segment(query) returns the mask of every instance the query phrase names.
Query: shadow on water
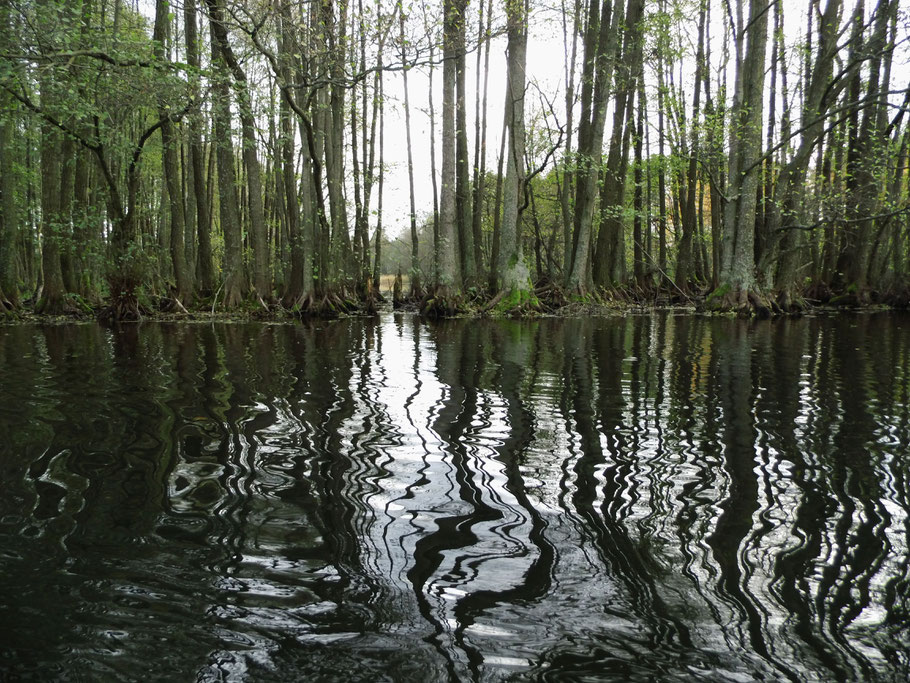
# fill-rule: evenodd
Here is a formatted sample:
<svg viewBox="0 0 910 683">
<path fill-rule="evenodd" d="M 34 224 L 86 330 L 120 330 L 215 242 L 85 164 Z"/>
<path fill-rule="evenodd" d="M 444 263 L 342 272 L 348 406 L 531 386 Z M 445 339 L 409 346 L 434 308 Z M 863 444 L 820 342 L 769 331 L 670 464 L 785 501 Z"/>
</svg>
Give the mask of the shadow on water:
<svg viewBox="0 0 910 683">
<path fill-rule="evenodd" d="M 905 680 L 910 674 L 910 499 L 910 318 L 897 313 L 758 322 L 664 314 L 623 319 L 423 322 L 403 315 L 299 325 L 145 324 L 110 331 L 93 325 L 2 328 L 0 344 L 0 678 L 136 679 L 148 676 L 222 680 Z"/>
</svg>

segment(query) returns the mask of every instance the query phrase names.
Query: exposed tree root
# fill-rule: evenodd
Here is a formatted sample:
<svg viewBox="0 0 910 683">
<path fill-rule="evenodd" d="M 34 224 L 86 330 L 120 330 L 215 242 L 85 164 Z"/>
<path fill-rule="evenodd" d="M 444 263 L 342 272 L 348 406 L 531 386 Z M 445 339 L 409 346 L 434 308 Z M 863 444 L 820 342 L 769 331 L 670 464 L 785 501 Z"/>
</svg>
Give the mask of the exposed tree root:
<svg viewBox="0 0 910 683">
<path fill-rule="evenodd" d="M 722 287 L 709 296 L 706 305 L 712 310 L 723 312 L 734 312 L 743 317 L 751 317 L 766 318 L 781 312 L 776 303 L 771 301 L 761 294 L 753 290 L 726 290 Z"/>
<path fill-rule="evenodd" d="M 45 293 L 37 302 L 35 306 L 35 312 L 44 315 L 53 315 L 62 316 L 77 315 L 81 312 L 75 304 L 63 294 L 53 296 Z"/>
<path fill-rule="evenodd" d="M 148 313 L 139 303 L 136 295 L 122 295 L 112 301 L 110 305 L 101 310 L 98 316 L 99 322 L 110 322 L 114 323 L 121 322 L 138 321 L 143 319 L 144 315 Z"/>
<path fill-rule="evenodd" d="M 410 278 L 410 288 L 406 297 L 402 302 L 402 308 L 409 302 L 418 304 L 423 300 L 426 295 L 426 292 L 419 277 L 413 277 L 413 274 Z"/>
<path fill-rule="evenodd" d="M 0 291 L 0 316 L 5 316 L 13 314 L 17 311 L 18 307 L 17 303 L 10 300 L 10 298 L 6 297 L 2 291 Z"/>
<path fill-rule="evenodd" d="M 906 309 L 910 308 L 910 286 L 903 285 L 886 292 L 882 298 L 883 303 L 898 309 Z"/>
<path fill-rule="evenodd" d="M 448 287 L 442 286 L 436 288 L 433 292 L 428 294 L 420 304 L 420 311 L 422 315 L 432 318 L 438 318 L 453 317 L 462 311 L 463 307 L 462 297 L 454 292 Z"/>
<path fill-rule="evenodd" d="M 283 307 L 279 304 L 267 302 L 263 297 L 258 296 L 254 290 L 251 295 L 251 303 L 255 306 L 251 313 L 252 318 L 263 320 L 271 319 L 275 313 L 283 310 Z"/>
<path fill-rule="evenodd" d="M 828 301 L 832 305 L 847 308 L 856 308 L 866 306 L 872 303 L 872 294 L 870 290 L 866 289 L 861 289 L 849 288 L 843 294 L 835 295 Z"/>
<path fill-rule="evenodd" d="M 296 287 L 285 292 L 279 301 L 281 307 L 293 313 L 311 304 L 313 297 L 312 293 L 302 294 L 299 288 Z"/>
<path fill-rule="evenodd" d="M 791 315 L 799 315 L 805 312 L 809 307 L 808 302 L 798 293 L 789 288 L 784 288 L 778 292 L 772 304 L 777 309 L 775 312 Z"/>
<path fill-rule="evenodd" d="M 314 294 L 311 292 L 304 294 L 286 294 L 281 303 L 282 307 L 292 314 L 299 315 L 303 311 L 307 311 L 314 305 Z"/>
<path fill-rule="evenodd" d="M 228 289 L 226 287 L 224 298 L 222 304 L 222 308 L 226 310 L 231 310 L 239 307 L 243 302 L 243 297 L 241 293 L 240 288 L 235 286 Z"/>
<path fill-rule="evenodd" d="M 365 313 L 372 316 L 378 312 L 378 304 L 385 301 L 378 289 L 374 287 L 373 277 L 368 277 L 365 284 L 363 298 L 363 308 Z"/>
<path fill-rule="evenodd" d="M 0 299 L 0 320 L 10 320 L 18 318 L 20 314 L 20 309 L 9 301 L 5 299 Z"/>
<path fill-rule="evenodd" d="M 169 287 L 169 295 L 165 297 L 162 297 L 158 305 L 158 309 L 163 312 L 178 314 L 192 317 L 192 315 L 184 305 L 178 296 L 174 287 Z"/>
<path fill-rule="evenodd" d="M 401 308 L 403 304 L 403 298 L 402 294 L 403 284 L 400 268 L 394 280 L 393 287 L 393 308 L 397 310 Z"/>
<path fill-rule="evenodd" d="M 625 299 L 629 304 L 644 305 L 652 303 L 658 292 L 657 288 L 650 282 L 643 280 L 639 282 L 633 281 L 621 289 Z"/>
<path fill-rule="evenodd" d="M 817 303 L 826 304 L 832 299 L 834 295 L 829 285 L 823 282 L 816 282 L 809 287 L 805 294 L 807 299 Z"/>
<path fill-rule="evenodd" d="M 98 315 L 98 321 L 103 322 L 111 322 L 115 323 L 140 320 L 149 313 L 139 301 L 137 293 L 137 282 L 131 278 L 121 277 L 114 277 L 109 282 L 112 295 L 109 305 L 101 310 Z"/>
<path fill-rule="evenodd" d="M 420 305 L 427 296 L 427 292 L 423 288 L 415 289 L 412 288 L 406 297 L 402 300 L 401 307 L 406 308 L 413 305 L 419 308 Z"/>
<path fill-rule="evenodd" d="M 462 299 L 463 305 L 472 306 L 481 306 L 488 297 L 488 291 L 485 286 L 478 284 L 471 286 L 464 291 L 462 295 Z"/>
<path fill-rule="evenodd" d="M 536 286 L 534 292 L 538 300 L 541 309 L 552 312 L 561 308 L 569 303 L 569 301 L 563 288 L 555 283 L 548 281 L 541 281 Z"/>
<path fill-rule="evenodd" d="M 510 290 L 501 290 L 481 309 L 485 313 L 491 312 L 512 317 L 520 317 L 538 314 L 543 310 L 539 299 L 536 294 L 536 290 L 520 288 L 515 288 Z"/>
<path fill-rule="evenodd" d="M 290 307 L 291 313 L 301 318 L 322 318 L 329 319 L 352 313 L 358 310 L 357 303 L 344 298 L 340 295 L 333 292 L 320 294 L 309 293 L 295 300 Z"/>
</svg>

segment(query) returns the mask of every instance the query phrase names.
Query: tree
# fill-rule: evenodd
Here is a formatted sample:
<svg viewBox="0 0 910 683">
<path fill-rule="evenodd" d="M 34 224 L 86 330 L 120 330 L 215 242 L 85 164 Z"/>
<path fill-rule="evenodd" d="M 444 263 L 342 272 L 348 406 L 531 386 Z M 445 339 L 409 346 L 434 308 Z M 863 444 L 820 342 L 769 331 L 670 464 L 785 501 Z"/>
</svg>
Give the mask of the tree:
<svg viewBox="0 0 910 683">
<path fill-rule="evenodd" d="M 169 118 L 168 102 L 161 98 L 158 109 L 158 114 L 162 122 L 160 129 L 163 152 L 163 170 L 168 193 L 168 199 L 170 218 L 170 240 L 169 247 L 176 287 L 175 296 L 180 305 L 186 306 L 190 305 L 193 293 L 186 260 L 184 241 L 185 235 L 185 208 L 180 170 L 178 164 L 178 143 L 174 125 Z M 165 49 L 165 37 L 169 8 L 166 0 L 157 0 L 153 38 L 155 45 L 155 55 L 162 62 L 166 60 Z"/>
<path fill-rule="evenodd" d="M 411 241 L 411 258 L 409 272 L 410 292 L 409 296 L 413 300 L 419 300 L 423 295 L 421 273 L 419 261 L 419 242 L 416 211 L 416 200 L 414 186 L 414 167 L 411 134 L 410 102 L 408 84 L 408 69 L 405 46 L 405 29 L 406 17 L 404 12 L 399 7 L 399 43 L 402 68 L 402 74 L 405 120 L 405 128 L 407 151 L 407 166 L 409 193 L 409 221 Z"/>
<path fill-rule="evenodd" d="M 231 120 L 231 91 L 229 67 L 230 51 L 222 7 L 219 0 L 206 0 L 209 12 L 213 71 L 212 88 L 212 113 L 218 176 L 219 221 L 224 239 L 224 257 L 222 267 L 223 306 L 228 309 L 238 306 L 247 293 L 242 264 L 242 240 L 239 208 Z"/>
<path fill-rule="evenodd" d="M 618 38 L 621 16 L 614 17 L 610 0 L 589 0 L 584 41 L 584 51 L 581 79 L 581 114 L 578 132 L 575 213 L 570 265 L 566 272 L 566 288 L 583 296 L 591 287 L 590 251 L 596 195 L 601 165 L 604 128 Z"/>
<path fill-rule="evenodd" d="M 17 151 L 14 144 L 17 114 L 16 101 L 8 94 L 3 91 L 0 95 L 0 203 L 0 274 L 0 314 L 18 309 L 20 304 L 15 264 L 15 248 L 17 240 L 19 213 L 17 198 L 18 191 L 14 166 L 14 161 Z M 3 0 L 0 4 L 0 51 L 12 50 L 14 32 L 9 0 Z"/>
<path fill-rule="evenodd" d="M 458 263 L 458 217 L 456 201 L 456 91 L 457 68 L 456 61 L 458 48 L 463 42 L 458 33 L 464 30 L 463 15 L 467 0 L 443 0 L 443 54 L 442 157 L 439 230 L 436 270 L 436 280 L 433 295 L 424 305 L 424 312 L 434 315 L 447 315 L 456 312 L 461 302 L 461 274 Z"/>
<path fill-rule="evenodd" d="M 506 4 L 508 44 L 507 55 L 506 118 L 508 125 L 507 166 L 503 192 L 503 210 L 498 267 L 500 274 L 500 308 L 511 311 L 539 305 L 533 290 L 528 267 L 525 261 L 520 234 L 520 220 L 527 203 L 525 197 L 525 163 L 526 145 L 525 110 L 528 6 L 526 0 L 508 0 Z"/>
<path fill-rule="evenodd" d="M 748 22 L 743 21 L 743 0 L 737 0 L 737 31 L 734 40 L 736 59 L 735 85 L 731 113 L 726 199 L 724 214 L 723 257 L 719 278 L 720 286 L 714 292 L 715 305 L 726 309 L 769 311 L 766 302 L 760 295 L 755 276 L 754 243 L 755 216 L 760 168 L 763 101 L 769 1 L 765 0 L 750 0 Z"/>
<path fill-rule="evenodd" d="M 593 283 L 601 288 L 624 284 L 626 277 L 624 223 L 625 193 L 628 169 L 629 149 L 634 123 L 633 108 L 642 66 L 642 16 L 644 8 L 644 0 L 630 0 L 624 19 L 625 24 L 622 51 L 616 71 L 613 124 L 609 152 L 606 165 L 602 173 L 603 181 L 600 199 L 601 220 L 596 243 L 593 270 Z"/>
</svg>

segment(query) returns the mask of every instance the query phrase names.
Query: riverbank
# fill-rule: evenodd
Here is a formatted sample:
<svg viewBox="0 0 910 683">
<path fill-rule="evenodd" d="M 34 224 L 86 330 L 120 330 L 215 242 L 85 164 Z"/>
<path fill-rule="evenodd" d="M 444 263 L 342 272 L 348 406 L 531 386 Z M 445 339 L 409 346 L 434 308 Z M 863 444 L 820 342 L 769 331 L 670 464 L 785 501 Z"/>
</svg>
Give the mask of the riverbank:
<svg viewBox="0 0 910 683">
<path fill-rule="evenodd" d="M 465 307 L 455 318 L 498 319 L 524 319 L 590 317 L 618 317 L 669 311 L 704 316 L 744 317 L 734 312 L 710 310 L 703 297 L 686 302 L 659 299 L 650 303 L 621 300 L 574 301 L 558 306 L 542 306 L 538 309 L 508 313 L 489 308 L 482 303 Z M 125 324 L 149 322 L 238 322 L 287 323 L 304 320 L 323 320 L 372 317 L 384 312 L 396 312 L 429 318 L 421 313 L 419 303 L 409 302 L 394 308 L 389 298 L 380 302 L 370 310 L 360 307 L 323 316 L 304 316 L 275 304 L 267 309 L 260 306 L 241 307 L 230 311 L 212 310 L 208 307 L 191 308 L 185 312 L 177 312 L 151 309 L 144 311 L 139 319 L 119 322 Z M 28 307 L 0 315 L 0 326 L 31 324 L 79 324 L 97 322 L 103 308 L 85 310 L 81 312 L 63 315 L 38 314 Z M 764 317 L 776 318 L 809 315 L 908 310 L 905 306 L 896 306 L 885 303 L 858 305 L 835 305 L 829 304 L 810 304 L 799 313 L 773 314 Z"/>
</svg>

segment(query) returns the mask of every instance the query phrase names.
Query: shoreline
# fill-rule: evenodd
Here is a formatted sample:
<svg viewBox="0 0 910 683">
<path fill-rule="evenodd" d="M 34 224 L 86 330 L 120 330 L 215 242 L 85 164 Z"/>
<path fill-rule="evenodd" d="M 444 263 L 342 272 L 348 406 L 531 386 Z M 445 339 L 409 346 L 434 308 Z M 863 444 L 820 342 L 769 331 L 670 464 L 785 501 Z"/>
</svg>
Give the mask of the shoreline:
<svg viewBox="0 0 910 683">
<path fill-rule="evenodd" d="M 828 304 L 811 306 L 798 313 L 778 314 L 764 317 L 746 316 L 730 311 L 715 311 L 689 303 L 683 304 L 668 303 L 647 305 L 613 302 L 608 304 L 572 303 L 547 311 L 525 312 L 510 315 L 482 309 L 470 309 L 453 316 L 435 317 L 422 314 L 417 306 L 412 304 L 395 309 L 389 304 L 383 304 L 374 311 L 357 310 L 332 316 L 301 316 L 286 309 L 265 310 L 259 309 L 228 312 L 191 309 L 188 313 L 156 311 L 149 312 L 137 320 L 101 321 L 96 312 L 59 315 L 40 314 L 27 309 L 8 313 L 0 318 L 0 328 L 22 325 L 56 325 L 97 323 L 106 326 L 136 325 L 144 323 L 243 323 L 286 324 L 321 321 L 332 321 L 353 318 L 371 318 L 390 313 L 399 313 L 423 318 L 429 322 L 444 320 L 512 320 L 516 321 L 563 318 L 614 318 L 668 312 L 703 317 L 736 317 L 763 320 L 793 319 L 807 316 L 890 312 L 899 313 L 909 312 L 907 308 L 882 303 L 859 306 L 832 305 Z"/>
</svg>

